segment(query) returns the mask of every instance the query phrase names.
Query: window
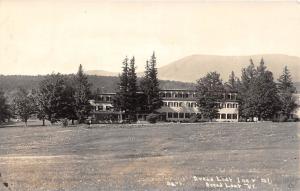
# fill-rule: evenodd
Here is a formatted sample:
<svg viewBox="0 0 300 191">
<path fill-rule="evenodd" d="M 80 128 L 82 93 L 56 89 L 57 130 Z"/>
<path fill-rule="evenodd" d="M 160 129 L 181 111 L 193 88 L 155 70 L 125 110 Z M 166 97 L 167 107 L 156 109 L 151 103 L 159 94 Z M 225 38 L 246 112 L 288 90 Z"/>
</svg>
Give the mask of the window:
<svg viewBox="0 0 300 191">
<path fill-rule="evenodd" d="M 178 98 L 182 98 L 183 97 L 181 92 L 180 94 L 179 92 L 178 97 Z"/>
<path fill-rule="evenodd" d="M 227 114 L 227 119 L 232 119 L 232 114 Z"/>
<path fill-rule="evenodd" d="M 190 118 L 190 113 L 185 113 L 185 118 Z"/>
<path fill-rule="evenodd" d="M 171 93 L 166 93 L 166 97 L 171 97 Z"/>
<path fill-rule="evenodd" d="M 188 98 L 188 94 L 186 94 L 188 93 L 184 94 L 184 98 Z"/>
<path fill-rule="evenodd" d="M 182 107 L 183 103 L 181 102 L 179 102 L 179 107 Z"/>
<path fill-rule="evenodd" d="M 167 102 L 163 102 L 164 106 L 167 107 L 168 105 L 168 103 Z"/>
<path fill-rule="evenodd" d="M 99 99 L 100 101 L 104 101 L 104 97 L 102 95 Z"/>
<path fill-rule="evenodd" d="M 172 113 L 168 113 L 167 117 L 168 115 L 168 118 L 172 118 Z"/>
<path fill-rule="evenodd" d="M 231 99 L 231 95 L 229 94 L 228 93 L 226 98 L 228 99 Z"/>
<path fill-rule="evenodd" d="M 174 107 L 178 107 L 178 102 L 174 102 Z"/>
<path fill-rule="evenodd" d="M 232 105 L 228 103 L 227 106 L 227 108 L 232 108 L 230 106 Z"/>
<path fill-rule="evenodd" d="M 220 119 L 220 114 L 218 113 L 216 117 L 218 119 Z"/>
<path fill-rule="evenodd" d="M 110 101 L 110 97 L 106 97 L 106 101 Z"/>
<path fill-rule="evenodd" d="M 173 102 L 168 102 L 168 106 L 171 107 L 173 107 Z"/>
<path fill-rule="evenodd" d="M 178 118 L 178 113 L 173 113 L 173 118 Z"/>
<path fill-rule="evenodd" d="M 234 94 L 232 97 L 233 100 L 236 100 L 237 96 L 237 94 Z"/>
<path fill-rule="evenodd" d="M 226 114 L 221 114 L 221 119 L 226 119 Z"/>
<path fill-rule="evenodd" d="M 106 110 L 110 110 L 110 106 L 106 106 Z"/>
<path fill-rule="evenodd" d="M 232 117 L 232 119 L 237 119 L 237 114 L 233 114 Z"/>
<path fill-rule="evenodd" d="M 179 113 L 179 118 L 184 118 L 184 113 Z"/>
<path fill-rule="evenodd" d="M 103 106 L 101 105 L 102 106 L 98 106 L 98 110 L 102 111 L 103 110 Z"/>
<path fill-rule="evenodd" d="M 191 107 L 191 106 L 190 102 L 187 102 L 186 105 L 187 107 Z"/>
</svg>

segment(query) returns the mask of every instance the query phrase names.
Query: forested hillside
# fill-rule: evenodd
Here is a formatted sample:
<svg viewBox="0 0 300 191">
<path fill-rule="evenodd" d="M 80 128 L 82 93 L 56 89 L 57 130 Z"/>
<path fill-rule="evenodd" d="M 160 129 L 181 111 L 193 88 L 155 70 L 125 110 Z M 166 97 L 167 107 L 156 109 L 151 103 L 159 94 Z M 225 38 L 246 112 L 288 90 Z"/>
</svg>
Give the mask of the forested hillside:
<svg viewBox="0 0 300 191">
<path fill-rule="evenodd" d="M 30 89 L 34 89 L 38 87 L 40 82 L 46 77 L 41 75 L 37 76 L 33 76 L 13 75 L 4 76 L 6 75 L 0 75 L 0 88 L 6 92 L 11 92 L 19 88 L 20 87 L 30 90 Z M 100 91 L 105 92 L 115 92 L 118 86 L 119 79 L 118 77 L 106 76 L 99 76 L 91 75 L 87 77 L 89 81 L 92 85 L 92 91 L 96 91 L 98 87 Z M 160 83 L 160 87 L 163 89 L 190 89 L 194 87 L 194 83 L 188 83 L 175 81 L 161 80 Z"/>
</svg>

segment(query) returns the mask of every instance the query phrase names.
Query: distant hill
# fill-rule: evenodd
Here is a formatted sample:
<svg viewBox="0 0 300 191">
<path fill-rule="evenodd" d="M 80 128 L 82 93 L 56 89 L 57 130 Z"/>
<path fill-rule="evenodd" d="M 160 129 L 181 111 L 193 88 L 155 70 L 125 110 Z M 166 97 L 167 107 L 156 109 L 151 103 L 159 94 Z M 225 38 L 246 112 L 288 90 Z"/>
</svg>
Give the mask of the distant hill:
<svg viewBox="0 0 300 191">
<path fill-rule="evenodd" d="M 29 90 L 33 89 L 38 88 L 39 84 L 39 83 L 46 77 L 41 75 L 37 76 L 32 76 L 12 75 L 0 75 L 0 89 L 1 89 L 8 93 L 16 90 L 20 87 L 22 87 Z M 117 90 L 118 86 L 119 79 L 118 77 L 110 76 L 103 76 L 89 75 L 88 78 L 89 81 L 92 85 L 92 91 L 96 91 L 98 87 L 100 91 L 105 92 L 114 92 Z M 192 89 L 195 85 L 192 83 L 164 80 L 160 80 L 160 87 L 163 89 Z"/>
<path fill-rule="evenodd" d="M 204 76 L 207 72 L 216 71 L 220 73 L 223 80 L 226 81 L 231 71 L 234 71 L 237 76 L 241 76 L 241 69 L 248 66 L 250 58 L 252 58 L 255 64 L 258 65 L 261 58 L 263 58 L 268 69 L 272 71 L 276 80 L 282 72 L 284 66 L 287 65 L 290 71 L 295 82 L 300 82 L 300 58 L 298 57 L 279 54 L 263 54 L 259 55 L 239 56 L 226 56 L 204 55 L 193 55 L 182 58 L 164 66 L 158 68 L 158 75 L 159 79 L 164 80 L 170 80 L 195 83 L 197 79 Z M 118 76 L 118 72 L 112 72 L 101 70 L 89 70 L 85 72 L 90 75 L 105 76 Z M 139 77 L 143 75 L 142 73 L 138 73 Z"/>
<path fill-rule="evenodd" d="M 116 72 L 112 72 L 101 70 L 88 70 L 84 72 L 88 75 L 106 76 L 118 76 L 118 73 Z"/>
<path fill-rule="evenodd" d="M 298 92 L 300 92 L 300 58 L 298 57 L 276 54 L 268 54 L 266 55 L 236 56 L 224 56 L 202 55 L 194 55 L 185 57 L 162 67 L 158 68 L 158 76 L 160 80 L 160 85 L 162 89 L 190 89 L 194 87 L 197 79 L 204 76 L 207 72 L 216 71 L 220 73 L 223 80 L 226 81 L 231 71 L 235 72 L 237 76 L 241 76 L 241 69 L 249 64 L 249 59 L 252 58 L 257 66 L 261 58 L 264 58 L 267 68 L 273 72 L 275 80 L 281 74 L 284 66 L 287 65 L 291 72 L 295 86 L 297 87 Z M 0 75 L 0 88 L 8 92 L 15 90 L 19 87 L 30 89 L 37 88 L 39 84 L 44 78 L 45 76 L 41 75 L 35 76 L 11 75 Z M 93 85 L 92 89 L 95 91 L 98 87 L 102 92 L 115 92 L 118 87 L 118 73 L 99 70 L 91 70 L 86 72 L 89 76 L 89 80 Z M 138 77 L 142 75 L 142 73 L 138 73 Z"/>
<path fill-rule="evenodd" d="M 226 56 L 204 55 L 193 55 L 185 57 L 162 67 L 158 68 L 158 75 L 159 79 L 166 80 L 172 80 L 188 82 L 194 82 L 201 77 L 203 77 L 207 72 L 216 71 L 220 73 L 223 80 L 227 80 L 230 73 L 234 71 L 238 77 L 241 75 L 241 69 L 249 65 L 249 59 L 252 58 L 257 66 L 262 56 L 268 69 L 272 71 L 276 80 L 280 74 L 281 74 L 284 66 L 287 65 L 291 72 L 294 82 L 300 82 L 300 58 L 298 57 L 279 54 L 265 54 L 263 55 L 237 56 Z"/>
</svg>

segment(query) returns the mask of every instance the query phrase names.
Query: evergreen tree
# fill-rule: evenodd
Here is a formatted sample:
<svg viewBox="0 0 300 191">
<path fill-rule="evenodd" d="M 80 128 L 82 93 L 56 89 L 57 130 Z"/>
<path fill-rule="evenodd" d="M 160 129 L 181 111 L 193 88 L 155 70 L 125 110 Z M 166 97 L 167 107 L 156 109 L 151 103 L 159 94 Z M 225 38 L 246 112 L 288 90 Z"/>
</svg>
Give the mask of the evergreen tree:
<svg viewBox="0 0 300 191">
<path fill-rule="evenodd" d="M 75 107 L 74 105 L 76 115 L 76 119 L 78 119 L 79 123 L 85 122 L 83 121 L 86 119 L 87 119 L 91 110 L 91 106 L 89 102 L 89 100 L 91 97 L 91 91 L 90 89 L 91 85 L 88 81 L 88 79 L 86 75 L 84 74 L 83 69 L 81 63 L 78 70 L 78 71 L 74 78 L 74 82 L 75 92 L 74 91 Z"/>
<path fill-rule="evenodd" d="M 212 119 L 217 117 L 219 107 L 219 103 L 218 102 L 223 98 L 224 88 L 222 81 L 220 78 L 220 74 L 216 72 L 209 72 L 205 77 L 201 78 L 197 81 L 197 88 L 196 86 L 197 92 L 197 103 L 199 107 L 199 110 L 203 117 L 212 120 Z"/>
<path fill-rule="evenodd" d="M 156 61 L 156 57 L 154 51 L 151 57 L 150 62 L 150 64 L 147 60 L 146 65 L 145 72 L 144 76 L 141 81 L 140 85 L 141 89 L 146 96 L 146 108 L 148 113 L 150 113 L 157 109 L 161 107 L 162 103 L 162 101 L 159 95 L 159 90 L 160 92 L 159 85 L 159 81 L 157 77 L 158 71 L 157 73 Z"/>
<path fill-rule="evenodd" d="M 255 66 L 252 59 L 250 59 L 250 64 L 247 68 L 243 68 L 242 71 L 241 83 L 242 83 L 244 88 L 247 89 L 249 88 L 251 81 L 251 80 L 255 78 L 257 74 L 257 69 L 256 71 Z"/>
<path fill-rule="evenodd" d="M 150 107 L 151 102 L 150 104 L 151 97 L 150 93 L 151 89 L 151 82 L 149 74 L 150 73 L 149 62 L 147 59 L 146 63 L 144 75 L 140 81 L 140 88 L 144 95 L 145 95 L 144 108 L 145 111 L 147 112 L 151 111 L 150 110 L 151 105 Z"/>
<path fill-rule="evenodd" d="M 254 82 L 250 88 L 252 91 L 252 95 L 250 95 L 254 98 L 254 102 L 252 106 L 254 107 L 257 113 L 258 120 L 271 119 L 274 115 L 279 109 L 279 104 L 280 106 L 279 100 L 278 93 L 275 82 L 274 81 L 272 72 L 268 71 L 265 68 L 264 71 L 258 69 L 258 75 Z"/>
<path fill-rule="evenodd" d="M 296 91 L 296 89 L 293 84 L 292 79 L 290 72 L 287 67 L 286 65 L 283 70 L 283 72 L 281 76 L 279 77 L 278 82 L 279 82 L 278 84 L 278 88 L 280 92 L 286 92 L 295 93 Z"/>
<path fill-rule="evenodd" d="M 254 64 L 252 59 L 250 59 L 250 63 L 247 68 L 243 68 L 242 70 L 241 83 L 238 90 L 238 98 L 240 102 L 239 112 L 242 117 L 247 118 L 253 119 L 257 114 L 256 109 L 253 105 L 255 101 L 253 96 L 252 89 L 250 89 L 250 86 L 253 86 L 254 80 L 255 79 L 257 75 L 257 71 Z"/>
<path fill-rule="evenodd" d="M 128 69 L 128 99 L 127 97 L 128 103 L 128 111 L 130 120 L 136 121 L 136 115 L 138 106 L 137 97 L 137 89 L 138 91 L 137 82 L 137 77 L 135 69 L 135 58 L 133 57 L 130 61 L 130 66 Z"/>
<path fill-rule="evenodd" d="M 240 83 L 239 79 L 236 77 L 234 71 L 232 71 L 229 77 L 228 82 L 225 83 L 225 86 L 228 88 L 230 92 L 237 92 L 239 87 Z"/>
<path fill-rule="evenodd" d="M 119 85 L 119 89 L 117 93 L 116 94 L 114 102 L 114 107 L 120 111 L 124 111 L 126 116 L 128 115 L 129 111 L 129 103 L 128 99 L 129 95 L 128 93 L 129 89 L 128 84 L 129 86 L 129 75 L 128 58 L 126 57 L 123 62 L 122 72 L 121 75 L 119 75 L 120 80 Z"/>
<path fill-rule="evenodd" d="M 259 120 L 264 119 L 271 119 L 278 110 L 279 106 L 279 100 L 276 85 L 274 81 L 272 72 L 268 71 L 264 63 L 264 59 L 261 59 L 259 66 L 255 69 L 254 65 L 252 60 L 250 60 L 250 65 L 246 68 L 242 70 L 242 78 L 241 76 L 242 81 L 241 86 L 239 89 L 239 97 L 241 101 L 240 104 L 240 112 L 243 117 L 253 119 L 253 117 L 258 117 Z"/>
<path fill-rule="evenodd" d="M 14 106 L 15 110 L 15 114 L 21 118 L 25 123 L 25 126 L 27 126 L 27 122 L 31 115 L 36 113 L 37 110 L 35 102 L 34 97 L 24 89 L 21 88 L 16 94 L 13 99 Z"/>
<path fill-rule="evenodd" d="M 292 79 L 292 78 L 288 69 L 287 66 L 285 66 L 282 75 L 279 77 L 278 82 L 279 82 L 278 85 L 279 96 L 281 104 L 280 112 L 285 116 L 288 118 L 291 113 L 297 108 L 296 100 L 294 96 L 293 95 L 296 91 L 296 89 L 293 84 Z"/>
<path fill-rule="evenodd" d="M 0 89 L 0 125 L 3 122 L 5 122 L 5 120 L 9 119 L 11 115 L 9 104 L 8 104 L 5 96 L 4 95 L 4 91 L 3 93 Z"/>
</svg>

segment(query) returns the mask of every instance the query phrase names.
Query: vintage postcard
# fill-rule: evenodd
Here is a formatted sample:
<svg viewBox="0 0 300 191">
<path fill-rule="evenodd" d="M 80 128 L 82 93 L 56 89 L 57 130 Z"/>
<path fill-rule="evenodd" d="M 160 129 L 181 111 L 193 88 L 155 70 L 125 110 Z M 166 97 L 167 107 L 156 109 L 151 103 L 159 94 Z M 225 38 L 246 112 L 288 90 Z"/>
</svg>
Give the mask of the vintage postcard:
<svg viewBox="0 0 300 191">
<path fill-rule="evenodd" d="M 59 0 L 0 0 L 0 190 L 58 191 L 135 190 L 263 191 L 300 191 L 299 145 L 300 141 L 300 5 L 299 1 L 243 1 L 125 0 Z"/>
</svg>

